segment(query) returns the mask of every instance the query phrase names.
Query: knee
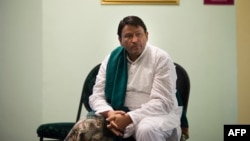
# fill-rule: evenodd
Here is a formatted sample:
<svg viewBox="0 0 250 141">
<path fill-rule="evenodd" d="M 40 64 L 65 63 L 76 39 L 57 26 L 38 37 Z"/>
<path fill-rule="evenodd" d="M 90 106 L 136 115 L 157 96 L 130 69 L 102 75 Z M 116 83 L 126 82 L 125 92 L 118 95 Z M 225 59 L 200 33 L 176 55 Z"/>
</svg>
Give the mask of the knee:
<svg viewBox="0 0 250 141">
<path fill-rule="evenodd" d="M 154 127 L 150 126 L 152 125 L 146 124 L 142 124 L 144 125 L 139 125 L 141 126 L 137 127 L 136 136 L 138 136 L 136 137 L 141 136 L 145 137 L 150 135 L 153 133 L 154 133 Z"/>
</svg>

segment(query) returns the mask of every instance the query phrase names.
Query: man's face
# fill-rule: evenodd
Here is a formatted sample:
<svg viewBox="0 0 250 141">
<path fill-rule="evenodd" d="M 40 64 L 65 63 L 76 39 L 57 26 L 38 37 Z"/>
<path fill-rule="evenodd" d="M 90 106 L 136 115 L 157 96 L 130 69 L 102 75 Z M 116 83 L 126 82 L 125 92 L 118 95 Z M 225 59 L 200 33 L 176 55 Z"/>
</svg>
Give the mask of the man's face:
<svg viewBox="0 0 250 141">
<path fill-rule="evenodd" d="M 130 59 L 133 61 L 137 59 L 143 51 L 146 45 L 148 38 L 148 32 L 145 33 L 142 27 L 141 26 L 135 27 L 137 26 L 127 25 L 122 29 L 121 37 L 119 39 L 121 46 L 123 46 L 126 50 Z"/>
</svg>

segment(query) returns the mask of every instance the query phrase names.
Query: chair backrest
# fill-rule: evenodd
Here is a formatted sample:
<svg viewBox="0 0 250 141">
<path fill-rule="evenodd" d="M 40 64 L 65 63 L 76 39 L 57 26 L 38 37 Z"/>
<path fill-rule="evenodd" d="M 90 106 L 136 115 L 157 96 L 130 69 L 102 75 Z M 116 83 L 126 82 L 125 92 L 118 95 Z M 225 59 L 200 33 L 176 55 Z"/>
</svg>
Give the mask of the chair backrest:
<svg viewBox="0 0 250 141">
<path fill-rule="evenodd" d="M 182 105 L 184 110 L 187 111 L 188 104 L 190 92 L 190 80 L 188 74 L 184 68 L 180 65 L 178 63 L 174 63 L 176 67 L 177 79 L 176 85 L 178 94 L 179 94 L 181 101 L 182 102 L 178 104 L 181 105 Z"/>
<path fill-rule="evenodd" d="M 80 101 L 77 115 L 76 122 L 80 119 L 82 109 L 82 105 L 84 105 L 87 111 L 91 111 L 91 109 L 89 105 L 89 97 L 93 92 L 93 87 L 95 83 L 96 77 L 97 75 L 101 64 L 96 65 L 93 69 L 92 67 L 92 69 L 88 74 L 84 82 L 82 92 Z"/>
<path fill-rule="evenodd" d="M 81 97 L 76 121 L 78 121 L 81 115 L 82 105 L 84 104 L 85 107 L 87 111 L 91 111 L 91 109 L 89 105 L 89 96 L 92 94 L 93 90 L 92 90 L 95 83 L 96 77 L 97 73 L 98 75 L 99 68 L 101 64 L 98 64 L 90 71 L 86 78 L 83 86 L 82 93 Z M 187 111 L 188 102 L 189 98 L 190 86 L 190 81 L 187 73 L 184 68 L 180 65 L 176 63 L 174 63 L 176 67 L 177 76 L 177 80 L 176 84 L 177 86 L 177 90 L 180 96 L 181 101 L 184 108 L 185 112 Z"/>
</svg>

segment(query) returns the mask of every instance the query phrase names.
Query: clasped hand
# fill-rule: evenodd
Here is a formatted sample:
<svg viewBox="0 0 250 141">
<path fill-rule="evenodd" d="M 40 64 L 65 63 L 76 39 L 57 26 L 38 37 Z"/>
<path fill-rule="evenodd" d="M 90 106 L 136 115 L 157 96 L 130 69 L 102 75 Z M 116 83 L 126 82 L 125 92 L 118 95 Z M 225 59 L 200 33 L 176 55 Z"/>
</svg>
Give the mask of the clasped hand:
<svg viewBox="0 0 250 141">
<path fill-rule="evenodd" d="M 127 112 L 121 111 L 110 111 L 107 113 L 107 117 L 106 119 L 108 123 L 107 128 L 111 131 L 117 136 L 123 136 L 123 133 L 127 125 L 128 125 L 133 122 L 132 121 L 128 114 L 125 113 Z"/>
</svg>

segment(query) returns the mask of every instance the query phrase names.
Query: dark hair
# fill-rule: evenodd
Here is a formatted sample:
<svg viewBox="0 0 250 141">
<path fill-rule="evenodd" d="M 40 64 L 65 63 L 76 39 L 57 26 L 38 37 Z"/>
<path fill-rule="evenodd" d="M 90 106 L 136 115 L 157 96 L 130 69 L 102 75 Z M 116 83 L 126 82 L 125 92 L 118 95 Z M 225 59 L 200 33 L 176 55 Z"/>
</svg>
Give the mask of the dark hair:
<svg viewBox="0 0 250 141">
<path fill-rule="evenodd" d="M 121 37 L 121 33 L 123 28 L 124 28 L 125 25 L 132 25 L 137 27 L 140 26 L 143 28 L 145 33 L 147 32 L 147 30 L 146 26 L 142 20 L 143 19 L 138 18 L 140 17 L 134 16 L 128 16 L 124 18 L 120 21 L 120 22 L 119 24 L 117 33 L 119 37 Z"/>
</svg>

